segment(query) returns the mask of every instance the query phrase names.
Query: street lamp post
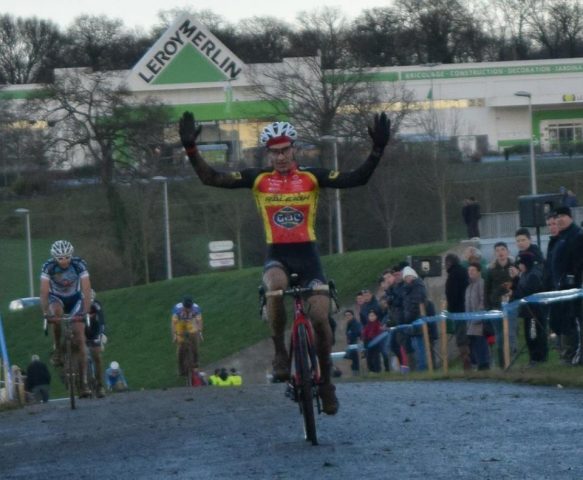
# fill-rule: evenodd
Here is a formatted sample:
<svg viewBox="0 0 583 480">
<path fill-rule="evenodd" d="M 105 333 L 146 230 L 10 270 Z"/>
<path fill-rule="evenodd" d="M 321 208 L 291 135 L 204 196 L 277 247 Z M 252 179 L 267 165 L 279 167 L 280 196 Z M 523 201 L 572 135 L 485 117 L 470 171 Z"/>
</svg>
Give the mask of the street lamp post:
<svg viewBox="0 0 583 480">
<path fill-rule="evenodd" d="M 534 143 L 533 139 L 532 116 L 532 96 L 530 92 L 524 91 L 519 91 L 514 93 L 515 96 L 524 97 L 528 98 L 528 120 L 529 124 L 530 144 L 530 166 L 531 188 L 531 194 L 535 195 L 537 192 L 536 171 L 535 162 Z"/>
<path fill-rule="evenodd" d="M 335 189 L 335 199 L 336 221 L 337 245 L 337 252 L 341 254 L 344 253 L 343 239 L 342 216 L 340 193 L 340 189 Z M 334 166 L 334 170 L 338 171 L 339 166 L 338 165 L 337 138 L 331 135 L 321 136 L 322 140 L 331 142 L 332 146 L 332 151 Z"/>
<path fill-rule="evenodd" d="M 19 215 L 23 215 L 25 218 L 25 227 L 27 247 L 28 266 L 29 286 L 29 296 L 34 297 L 33 269 L 32 254 L 31 238 L 30 219 L 30 213 L 29 209 L 23 208 L 19 208 L 14 211 Z"/>
<path fill-rule="evenodd" d="M 161 176 L 154 176 L 152 180 L 163 183 L 163 197 L 164 219 L 165 240 L 166 260 L 167 279 L 169 280 L 173 278 L 172 271 L 171 247 L 170 238 L 169 208 L 168 201 L 168 192 L 167 177 Z"/>
</svg>

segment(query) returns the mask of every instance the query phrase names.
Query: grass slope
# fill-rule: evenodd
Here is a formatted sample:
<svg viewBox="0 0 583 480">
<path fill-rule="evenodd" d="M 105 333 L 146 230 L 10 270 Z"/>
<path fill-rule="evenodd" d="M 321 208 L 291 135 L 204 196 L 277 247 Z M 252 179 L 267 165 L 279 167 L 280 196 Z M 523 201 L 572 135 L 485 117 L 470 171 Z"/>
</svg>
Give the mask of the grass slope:
<svg viewBox="0 0 583 480">
<path fill-rule="evenodd" d="M 201 348 L 201 365 L 217 361 L 268 336 L 270 328 L 259 318 L 257 289 L 261 276 L 260 267 L 180 278 L 136 287 L 102 292 L 97 295 L 104 305 L 109 342 L 104 353 L 105 361 L 119 360 L 132 388 L 161 388 L 179 385 L 176 370 L 175 352 L 170 335 L 170 310 L 185 292 L 191 293 L 202 308 L 205 324 L 204 341 Z M 352 304 L 356 291 L 364 287 L 374 287 L 376 279 L 382 270 L 402 260 L 408 255 L 424 255 L 437 254 L 449 248 L 444 244 L 430 244 L 414 247 L 363 251 L 323 257 L 326 274 L 335 280 L 343 305 Z M 40 311 L 36 308 L 28 311 L 4 313 L 4 326 L 11 363 L 25 368 L 32 354 L 37 352 L 45 361 L 51 349 L 52 339 L 43 335 Z M 59 381 L 52 383 L 59 393 Z"/>
</svg>

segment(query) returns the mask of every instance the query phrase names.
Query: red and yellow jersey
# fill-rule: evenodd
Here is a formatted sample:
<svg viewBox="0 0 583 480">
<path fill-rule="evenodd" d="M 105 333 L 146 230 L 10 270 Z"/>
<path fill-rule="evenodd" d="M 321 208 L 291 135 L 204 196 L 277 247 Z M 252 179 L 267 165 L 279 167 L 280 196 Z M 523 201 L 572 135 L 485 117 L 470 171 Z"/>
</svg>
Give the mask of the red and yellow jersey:
<svg viewBox="0 0 583 480">
<path fill-rule="evenodd" d="M 347 172 L 340 172 L 324 168 L 294 166 L 288 173 L 282 174 L 272 169 L 249 168 L 233 172 L 218 172 L 211 167 L 200 157 L 192 158 L 194 168 L 204 184 L 225 188 L 251 188 L 264 226 L 266 240 L 268 244 L 282 244 L 312 242 L 316 240 L 315 225 L 320 187 L 347 188 L 366 184 L 379 162 L 379 157 L 371 154 L 357 169 Z"/>
<path fill-rule="evenodd" d="M 294 243 L 316 241 L 316 237 L 314 228 L 319 192 L 319 181 L 312 172 L 295 169 L 287 175 L 282 175 L 275 171 L 260 173 L 253 184 L 253 192 L 259 212 L 262 218 L 265 232 L 266 240 L 268 244 Z"/>
</svg>

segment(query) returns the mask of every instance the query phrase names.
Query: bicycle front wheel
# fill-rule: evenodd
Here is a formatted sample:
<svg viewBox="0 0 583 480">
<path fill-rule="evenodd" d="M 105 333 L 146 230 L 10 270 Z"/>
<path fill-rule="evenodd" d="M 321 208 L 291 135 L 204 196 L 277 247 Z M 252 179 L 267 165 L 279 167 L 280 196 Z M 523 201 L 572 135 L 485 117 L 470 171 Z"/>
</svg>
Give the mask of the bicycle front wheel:
<svg viewBox="0 0 583 480">
<path fill-rule="evenodd" d="M 295 349 L 296 360 L 298 368 L 299 378 L 299 384 L 297 385 L 300 408 L 304 422 L 304 431 L 306 440 L 311 442 L 314 445 L 318 445 L 314 409 L 314 390 L 315 386 L 313 380 L 312 371 L 314 370 L 311 359 L 310 345 L 308 340 L 308 336 L 304 325 L 299 325 L 298 330 L 298 340 Z"/>
<path fill-rule="evenodd" d="M 67 337 L 66 344 L 66 359 L 64 363 L 67 370 L 65 377 L 67 381 L 69 393 L 70 401 L 70 405 L 71 409 L 76 409 L 75 398 L 77 379 L 76 370 L 72 350 L 71 339 Z"/>
</svg>

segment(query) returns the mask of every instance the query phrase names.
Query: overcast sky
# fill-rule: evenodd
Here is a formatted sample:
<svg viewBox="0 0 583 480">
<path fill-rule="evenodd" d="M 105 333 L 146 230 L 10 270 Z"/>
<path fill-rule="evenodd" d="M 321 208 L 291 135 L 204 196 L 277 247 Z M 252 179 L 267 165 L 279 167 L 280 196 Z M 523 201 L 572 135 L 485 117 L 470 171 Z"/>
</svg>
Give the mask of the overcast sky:
<svg viewBox="0 0 583 480">
<path fill-rule="evenodd" d="M 197 10 L 209 9 L 234 23 L 242 19 L 257 16 L 275 16 L 292 22 L 300 11 L 310 11 L 321 6 L 332 6 L 339 7 L 350 18 L 356 17 L 362 10 L 389 5 L 391 0 L 284 0 L 280 1 L 268 0 L 214 0 L 207 2 L 194 1 L 190 2 L 170 0 L 0 0 L 0 13 L 26 17 L 36 17 L 50 20 L 65 28 L 78 16 L 84 14 L 98 15 L 103 14 L 111 18 L 120 18 L 129 28 L 140 27 L 146 31 L 157 22 L 157 13 L 161 10 L 167 10 L 177 7 L 188 6 Z"/>
</svg>

